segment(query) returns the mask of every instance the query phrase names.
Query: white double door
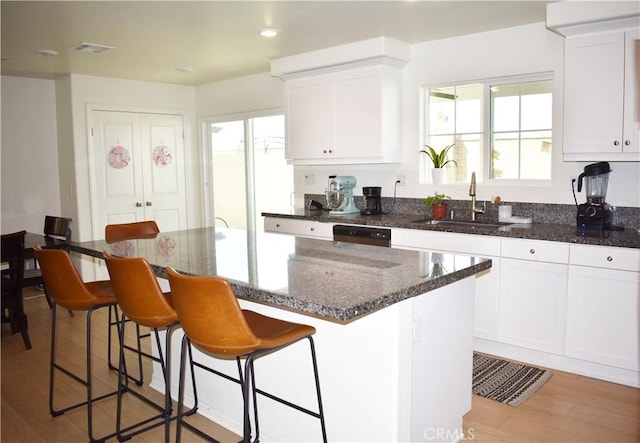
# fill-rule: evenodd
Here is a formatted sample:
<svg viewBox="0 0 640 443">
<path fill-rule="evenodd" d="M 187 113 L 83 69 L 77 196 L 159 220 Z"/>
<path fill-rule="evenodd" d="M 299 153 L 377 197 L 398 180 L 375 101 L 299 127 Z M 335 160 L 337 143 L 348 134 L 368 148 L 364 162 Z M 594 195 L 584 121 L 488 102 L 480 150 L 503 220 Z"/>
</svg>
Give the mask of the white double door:
<svg viewBox="0 0 640 443">
<path fill-rule="evenodd" d="M 185 163 L 185 154 L 183 134 L 183 120 L 182 115 L 157 114 L 92 110 L 90 123 L 92 144 L 91 149 L 93 159 L 95 207 L 94 212 L 96 219 L 94 223 L 96 238 L 102 237 L 106 224 L 131 222 L 145 220 L 156 220 L 161 231 L 166 232 L 186 228 L 187 224 L 186 216 Z"/>
</svg>

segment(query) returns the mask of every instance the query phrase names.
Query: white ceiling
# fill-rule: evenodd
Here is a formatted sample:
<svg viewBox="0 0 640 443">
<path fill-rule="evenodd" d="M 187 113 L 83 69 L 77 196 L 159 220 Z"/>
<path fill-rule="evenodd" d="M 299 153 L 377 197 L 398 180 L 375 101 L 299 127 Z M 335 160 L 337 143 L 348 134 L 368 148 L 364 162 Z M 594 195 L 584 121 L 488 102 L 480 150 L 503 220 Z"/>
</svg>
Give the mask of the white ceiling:
<svg viewBox="0 0 640 443">
<path fill-rule="evenodd" d="M 196 85 L 251 74 L 269 71 L 271 59 L 381 36 L 391 37 L 410 44 L 425 41 L 544 21 L 547 1 L 231 1 L 3 1 L 1 5 L 1 72 L 5 75 L 51 78 L 62 74 L 73 73 L 189 85 Z M 112 46 L 117 49 L 99 54 L 73 52 L 70 48 L 80 41 Z M 271 39 L 260 37 L 257 32 L 265 26 L 281 29 L 281 35 Z M 55 57 L 35 55 L 34 50 L 49 49 L 59 52 Z M 182 73 L 175 70 L 179 67 L 193 68 L 193 72 Z"/>
</svg>

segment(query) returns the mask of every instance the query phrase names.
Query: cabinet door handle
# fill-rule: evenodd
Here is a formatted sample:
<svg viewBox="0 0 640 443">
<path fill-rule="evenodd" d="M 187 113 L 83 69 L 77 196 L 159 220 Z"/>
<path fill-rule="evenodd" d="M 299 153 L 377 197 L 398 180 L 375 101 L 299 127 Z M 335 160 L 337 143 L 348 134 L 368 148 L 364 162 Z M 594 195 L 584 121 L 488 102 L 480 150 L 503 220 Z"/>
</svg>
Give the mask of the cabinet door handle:
<svg viewBox="0 0 640 443">
<path fill-rule="evenodd" d="M 280 228 L 280 224 L 276 224 L 276 227 L 279 228 Z"/>
<path fill-rule="evenodd" d="M 614 140 L 613 145 L 615 146 L 617 146 L 621 143 L 617 140 Z"/>
<path fill-rule="evenodd" d="M 535 254 L 535 249 L 532 248 L 529 250 L 530 254 L 533 254 L 531 255 Z"/>
<path fill-rule="evenodd" d="M 624 143 L 627 147 L 628 146 L 631 144 L 631 141 L 629 140 L 625 140 Z"/>
<path fill-rule="evenodd" d="M 152 206 L 152 202 L 148 201 L 144 204 L 148 207 Z"/>
<path fill-rule="evenodd" d="M 143 206 L 141 202 L 136 202 L 135 206 L 137 207 L 141 207 Z"/>
<path fill-rule="evenodd" d="M 613 261 L 613 257 L 611 256 L 609 256 L 605 259 L 609 262 L 612 262 Z"/>
<path fill-rule="evenodd" d="M 315 229 L 314 227 L 311 227 L 310 230 L 311 231 L 313 232 Z"/>
</svg>

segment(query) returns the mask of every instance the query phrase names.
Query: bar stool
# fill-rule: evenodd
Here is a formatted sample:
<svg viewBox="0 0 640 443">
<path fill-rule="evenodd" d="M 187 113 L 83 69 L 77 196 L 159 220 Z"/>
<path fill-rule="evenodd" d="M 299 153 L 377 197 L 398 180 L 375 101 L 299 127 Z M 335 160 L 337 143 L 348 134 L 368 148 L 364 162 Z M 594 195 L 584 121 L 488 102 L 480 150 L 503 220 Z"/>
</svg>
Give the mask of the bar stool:
<svg viewBox="0 0 640 443">
<path fill-rule="evenodd" d="M 235 357 L 237 361 L 242 391 L 244 408 L 243 417 L 243 442 L 249 442 L 251 438 L 250 389 L 253 403 L 255 430 L 255 442 L 259 441 L 259 430 L 256 392 L 319 419 L 323 441 L 327 441 L 325 424 L 314 343 L 312 336 L 316 331 L 312 326 L 284 321 L 247 310 L 242 310 L 230 285 L 226 280 L 215 277 L 199 277 L 182 275 L 171 268 L 167 268 L 168 276 L 173 295 L 174 305 L 185 334 L 182 347 L 192 344 L 205 353 L 215 357 Z M 318 412 L 312 411 L 263 391 L 256 388 L 255 383 L 253 361 L 265 353 L 270 353 L 286 347 L 304 338 L 309 340 L 315 379 L 315 383 L 318 405 Z M 182 408 L 184 393 L 184 359 L 180 368 L 180 376 L 176 441 L 180 441 L 181 429 L 183 425 L 205 438 L 210 439 L 205 433 L 183 420 Z M 226 378 L 230 378 L 198 363 L 191 364 Z M 241 358 L 245 358 L 244 373 L 242 369 Z"/>
<path fill-rule="evenodd" d="M 115 395 L 117 390 L 94 398 L 92 393 L 91 336 L 92 315 L 98 309 L 115 307 L 116 301 L 110 281 L 103 281 L 83 282 L 67 251 L 60 249 L 43 249 L 37 244 L 33 250 L 40 265 L 45 285 L 54 303 L 52 307 L 51 338 L 49 402 L 50 414 L 55 417 L 82 406 L 87 405 L 88 427 L 88 435 L 91 442 L 103 441 L 114 436 L 115 433 L 99 438 L 93 437 L 93 402 Z M 80 310 L 87 311 L 86 342 L 86 374 L 84 378 L 56 363 L 56 311 L 58 305 L 70 311 Z M 55 370 L 62 372 L 86 387 L 87 400 L 59 409 L 54 408 L 54 392 Z"/>
<path fill-rule="evenodd" d="M 170 425 L 172 410 L 171 387 L 171 337 L 173 332 L 179 325 L 177 314 L 173 307 L 171 293 L 163 293 L 150 265 L 144 258 L 117 258 L 105 252 L 104 256 L 119 307 L 122 312 L 122 320 L 120 324 L 120 336 L 123 341 L 125 335 L 126 319 L 133 321 L 137 326 L 141 325 L 150 328 L 154 333 L 160 357 L 150 356 L 161 365 L 165 382 L 165 398 L 164 405 L 160 405 L 138 392 L 128 388 L 128 378 L 124 372 L 124 346 L 120 347 L 116 433 L 119 440 L 123 441 L 141 433 L 161 425 L 165 425 L 165 441 L 169 442 Z M 160 412 L 156 415 L 124 428 L 122 426 L 122 395 L 126 390 Z M 165 352 L 163 357 L 158 330 L 165 329 Z M 185 415 L 196 413 L 197 401 L 195 407 Z"/>
<path fill-rule="evenodd" d="M 152 220 L 145 221 L 115 224 L 109 224 L 105 226 L 105 241 L 108 243 L 114 243 L 127 240 L 155 238 L 160 232 L 159 228 L 156 222 Z M 140 331 L 140 324 L 136 324 L 136 346 L 134 347 L 124 343 L 124 348 L 137 354 L 138 358 L 138 379 L 128 373 L 128 377 L 140 386 L 143 384 L 142 356 L 153 359 L 152 355 L 142 350 L 142 344 L 141 340 L 150 336 L 150 334 Z M 115 313 L 110 310 L 109 317 L 113 327 L 117 327 L 115 322 L 113 321 Z M 108 356 L 108 364 L 111 369 L 117 369 L 112 362 L 111 352 Z M 111 343 L 111 331 L 108 337 L 109 343 Z"/>
</svg>

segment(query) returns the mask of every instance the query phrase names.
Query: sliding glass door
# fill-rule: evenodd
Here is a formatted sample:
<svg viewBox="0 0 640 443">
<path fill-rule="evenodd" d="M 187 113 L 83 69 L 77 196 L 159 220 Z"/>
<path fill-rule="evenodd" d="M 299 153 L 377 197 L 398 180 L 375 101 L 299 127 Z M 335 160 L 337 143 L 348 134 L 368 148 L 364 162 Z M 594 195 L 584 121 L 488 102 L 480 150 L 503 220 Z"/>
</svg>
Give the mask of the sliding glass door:
<svg viewBox="0 0 640 443">
<path fill-rule="evenodd" d="M 293 199 L 293 166 L 287 165 L 284 156 L 284 115 L 266 115 L 239 119 L 214 121 L 207 122 L 210 143 L 209 150 L 210 165 L 209 218 L 211 224 L 261 231 L 263 227 L 262 212 L 281 212 L 290 210 Z"/>
</svg>

